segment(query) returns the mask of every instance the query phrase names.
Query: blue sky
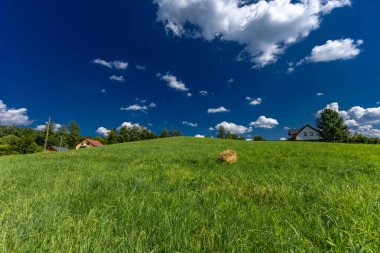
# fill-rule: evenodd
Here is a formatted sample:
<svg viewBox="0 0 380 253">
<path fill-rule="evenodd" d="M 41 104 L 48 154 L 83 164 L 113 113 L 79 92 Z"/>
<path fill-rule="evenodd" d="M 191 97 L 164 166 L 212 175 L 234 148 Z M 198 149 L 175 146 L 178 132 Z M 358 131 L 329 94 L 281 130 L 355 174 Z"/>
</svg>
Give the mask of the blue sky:
<svg viewBox="0 0 380 253">
<path fill-rule="evenodd" d="M 0 1 L 0 124 L 37 127 L 45 122 L 50 115 L 56 123 L 66 124 L 73 119 L 79 123 L 84 135 L 99 135 L 96 131 L 119 127 L 124 122 L 139 124 L 159 133 L 163 127 L 182 129 L 185 135 L 215 135 L 216 126 L 223 125 L 233 132 L 246 136 L 262 135 L 266 138 L 276 140 L 287 136 L 287 128 L 298 128 L 307 123 L 314 125 L 317 112 L 326 107 L 339 111 L 353 131 L 380 138 L 380 81 L 378 59 L 380 59 L 379 2 L 366 0 L 310 0 L 305 2 L 285 0 L 259 1 L 217 0 L 166 0 L 148 1 L 126 0 L 104 1 L 13 1 Z"/>
</svg>

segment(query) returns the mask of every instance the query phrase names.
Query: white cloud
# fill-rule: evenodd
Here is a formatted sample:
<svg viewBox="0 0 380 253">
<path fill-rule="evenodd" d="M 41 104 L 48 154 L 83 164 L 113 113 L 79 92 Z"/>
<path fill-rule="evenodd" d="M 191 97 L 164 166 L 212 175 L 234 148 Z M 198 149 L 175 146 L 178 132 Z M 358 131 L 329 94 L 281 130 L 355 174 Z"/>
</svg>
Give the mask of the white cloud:
<svg viewBox="0 0 380 253">
<path fill-rule="evenodd" d="M 144 105 L 134 104 L 135 105 L 131 105 L 127 107 L 123 107 L 119 110 L 126 111 L 144 111 L 148 110 L 148 107 Z"/>
<path fill-rule="evenodd" d="M 230 84 L 234 82 L 235 81 L 232 77 L 231 79 L 228 79 L 227 82 L 228 83 Z"/>
<path fill-rule="evenodd" d="M 27 114 L 27 109 L 25 108 L 13 109 L 15 108 L 8 108 L 6 104 L 5 105 L 1 99 L 0 101 L 0 125 L 4 125 L 8 126 L 15 125 L 29 125 L 31 122 Z"/>
<path fill-rule="evenodd" d="M 148 106 L 148 107 L 153 108 L 157 107 L 158 106 L 154 103 L 150 103 Z"/>
<path fill-rule="evenodd" d="M 111 131 L 106 128 L 104 127 L 99 127 L 96 131 L 96 133 L 100 135 L 105 137 L 108 136 L 109 133 Z"/>
<path fill-rule="evenodd" d="M 319 27 L 322 16 L 326 15 L 336 8 L 340 8 L 351 4 L 351 0 L 305 0 L 301 1 L 285 0 L 274 0 L 270 1 L 258 0 L 252 1 L 230 0 L 153 0 L 158 5 L 157 20 L 163 22 L 167 30 L 172 31 L 175 36 L 184 36 L 196 38 L 201 37 L 210 42 L 216 38 L 223 40 L 235 42 L 246 47 L 239 58 L 248 55 L 251 60 L 256 66 L 261 67 L 271 63 L 276 62 L 278 58 L 285 50 L 289 46 L 308 36 L 311 31 L 315 30 Z M 197 28 L 191 28 L 187 29 L 187 24 L 191 24 Z"/>
<path fill-rule="evenodd" d="M 378 137 L 380 132 L 380 131 L 373 126 L 380 126 L 380 107 L 368 108 L 364 108 L 360 106 L 356 106 L 352 107 L 348 110 L 340 110 L 339 104 L 336 102 L 326 105 L 325 109 L 330 109 L 335 111 L 339 113 L 339 115 L 343 118 L 345 125 L 351 128 L 352 132 L 361 134 L 365 135 L 369 137 Z M 317 112 L 317 117 L 319 117 L 323 109 Z"/>
<path fill-rule="evenodd" d="M 178 36 L 182 36 L 180 35 L 184 32 L 182 26 L 178 25 L 175 22 L 169 21 L 165 24 L 165 28 L 167 32 L 171 32 L 174 34 L 172 35 Z"/>
<path fill-rule="evenodd" d="M 205 136 L 203 135 L 198 134 L 193 137 L 197 138 L 205 138 Z"/>
<path fill-rule="evenodd" d="M 206 91 L 201 90 L 200 92 L 199 90 L 199 94 L 203 96 L 207 96 L 208 94 L 208 92 Z"/>
<path fill-rule="evenodd" d="M 280 141 L 286 141 L 288 139 L 284 137 L 282 137 L 281 139 L 280 137 Z"/>
<path fill-rule="evenodd" d="M 146 68 L 146 66 L 140 65 L 136 65 L 136 69 L 141 70 L 145 70 Z"/>
<path fill-rule="evenodd" d="M 186 93 L 187 97 L 192 97 L 192 93 L 188 92 Z"/>
<path fill-rule="evenodd" d="M 128 66 L 128 62 L 124 61 L 108 61 L 100 59 L 96 59 L 92 61 L 94 64 L 98 64 L 109 68 L 112 69 L 114 68 L 120 70 L 126 70 Z"/>
<path fill-rule="evenodd" d="M 241 125 L 237 125 L 234 123 L 230 123 L 225 121 L 220 123 L 215 126 L 215 129 L 219 129 L 222 125 L 225 129 L 225 130 L 235 134 L 243 134 L 248 133 L 252 131 L 252 128 L 248 127 L 250 128 Z"/>
<path fill-rule="evenodd" d="M 282 129 L 286 130 L 290 130 L 291 128 L 286 126 Z"/>
<path fill-rule="evenodd" d="M 103 93 L 106 93 L 106 89 L 101 89 L 102 94 Z"/>
<path fill-rule="evenodd" d="M 183 121 L 182 124 L 185 125 L 192 127 L 196 127 L 199 125 L 196 123 L 189 122 L 187 121 Z"/>
<path fill-rule="evenodd" d="M 317 95 L 315 96 L 324 96 L 325 94 L 321 92 L 319 92 L 315 94 Z"/>
<path fill-rule="evenodd" d="M 251 126 L 257 128 L 271 129 L 275 127 L 279 124 L 277 120 L 272 118 L 268 118 L 265 116 L 260 116 L 255 122 L 251 122 L 250 125 Z"/>
<path fill-rule="evenodd" d="M 125 80 L 124 76 L 120 75 L 121 76 L 113 75 L 112 75 L 109 79 L 113 81 L 121 82 L 125 82 Z"/>
<path fill-rule="evenodd" d="M 184 92 L 188 92 L 189 90 L 183 82 L 178 80 L 176 76 L 172 75 L 168 72 L 168 73 L 163 76 L 162 77 L 159 73 L 158 76 L 162 78 L 160 79 L 163 80 L 167 82 L 167 86 L 178 91 Z"/>
<path fill-rule="evenodd" d="M 208 113 L 219 113 L 226 112 L 230 112 L 230 110 L 225 108 L 226 107 L 222 106 L 218 108 L 209 108 L 207 112 Z"/>
<path fill-rule="evenodd" d="M 312 50 L 311 55 L 305 58 L 305 62 L 327 62 L 339 60 L 345 60 L 352 59 L 359 55 L 361 51 L 358 47 L 364 43 L 362 40 L 355 41 L 349 38 L 345 39 L 337 40 L 328 40 L 325 45 L 315 46 Z"/>
<path fill-rule="evenodd" d="M 137 123 L 128 122 L 124 122 L 116 129 L 119 130 L 119 132 L 122 127 L 126 127 L 130 129 L 131 128 L 135 126 L 135 127 L 144 128 Z M 108 136 L 108 135 L 111 130 L 108 129 L 104 127 L 99 127 L 96 131 L 96 133 L 105 137 Z"/>
<path fill-rule="evenodd" d="M 356 120 L 352 119 L 347 119 L 349 120 L 345 120 L 344 122 L 346 126 L 350 127 L 354 127 L 359 126 L 358 122 Z"/>
<path fill-rule="evenodd" d="M 112 62 L 108 62 L 104 60 L 100 59 L 97 59 L 93 60 L 94 65 L 95 64 L 98 64 L 109 68 L 112 69 L 113 65 L 112 67 Z"/>
<path fill-rule="evenodd" d="M 35 130 L 39 131 L 43 131 L 45 130 L 48 123 L 47 121 L 46 124 L 42 125 L 39 125 L 35 127 Z M 60 130 L 62 126 L 61 124 L 55 123 L 54 124 L 54 132 L 56 132 Z"/>
<path fill-rule="evenodd" d="M 137 127 L 141 128 L 143 126 L 141 126 L 137 123 L 128 122 L 124 122 L 120 125 L 122 126 L 119 126 L 118 130 L 119 130 L 123 127 L 131 128 L 133 127 Z"/>
<path fill-rule="evenodd" d="M 371 125 L 362 125 L 361 127 L 360 125 L 356 131 L 356 133 L 367 136 L 367 137 L 374 138 L 380 138 L 380 129 L 376 129 Z"/>
<path fill-rule="evenodd" d="M 253 106 L 260 105 L 262 102 L 262 98 L 258 97 L 260 98 L 256 98 L 246 97 L 246 100 L 248 100 L 250 105 L 255 105 Z"/>
</svg>

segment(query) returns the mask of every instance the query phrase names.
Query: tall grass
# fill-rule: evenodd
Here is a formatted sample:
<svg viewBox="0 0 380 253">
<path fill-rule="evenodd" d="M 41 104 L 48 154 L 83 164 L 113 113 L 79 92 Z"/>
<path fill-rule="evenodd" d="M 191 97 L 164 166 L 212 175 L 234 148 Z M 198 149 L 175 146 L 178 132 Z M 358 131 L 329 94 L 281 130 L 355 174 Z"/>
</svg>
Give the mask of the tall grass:
<svg viewBox="0 0 380 253">
<path fill-rule="evenodd" d="M 266 142 L 249 142 L 222 140 L 183 138 L 169 138 L 63 153 L 0 157 L 0 252 L 290 252 L 380 252 L 380 146 L 312 143 Z M 237 151 L 239 159 L 236 164 L 222 164 L 217 159 L 217 154 L 226 149 L 233 149 Z"/>
</svg>

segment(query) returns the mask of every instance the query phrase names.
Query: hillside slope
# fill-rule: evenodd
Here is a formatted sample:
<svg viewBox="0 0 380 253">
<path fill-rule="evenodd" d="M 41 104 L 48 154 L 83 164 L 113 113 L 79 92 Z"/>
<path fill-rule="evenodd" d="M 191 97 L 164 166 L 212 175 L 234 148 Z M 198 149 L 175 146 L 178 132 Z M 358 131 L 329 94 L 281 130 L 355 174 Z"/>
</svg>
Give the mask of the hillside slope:
<svg viewBox="0 0 380 253">
<path fill-rule="evenodd" d="M 376 252 L 380 247 L 380 146 L 311 143 L 271 142 L 250 142 L 208 139 L 197 139 L 184 137 L 152 140 L 56 154 L 40 154 L 5 157 L 0 157 L 0 252 L 116 252 L 276 252 L 297 251 L 320 252 L 330 250 L 334 252 L 351 251 Z M 216 160 L 217 154 L 228 147 L 238 151 L 239 161 L 234 165 L 222 164 Z"/>
</svg>

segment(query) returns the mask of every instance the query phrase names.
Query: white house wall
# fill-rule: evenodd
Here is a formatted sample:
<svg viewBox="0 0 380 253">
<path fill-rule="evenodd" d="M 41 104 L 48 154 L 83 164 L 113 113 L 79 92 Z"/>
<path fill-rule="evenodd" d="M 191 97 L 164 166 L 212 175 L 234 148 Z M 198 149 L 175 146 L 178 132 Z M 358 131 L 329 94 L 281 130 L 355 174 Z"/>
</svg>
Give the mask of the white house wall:
<svg viewBox="0 0 380 253">
<path fill-rule="evenodd" d="M 320 136 L 319 136 L 318 132 L 313 129 L 309 127 L 305 127 L 296 137 L 296 140 L 299 141 L 313 141 L 320 140 Z M 306 136 L 305 134 L 306 132 Z"/>
</svg>

